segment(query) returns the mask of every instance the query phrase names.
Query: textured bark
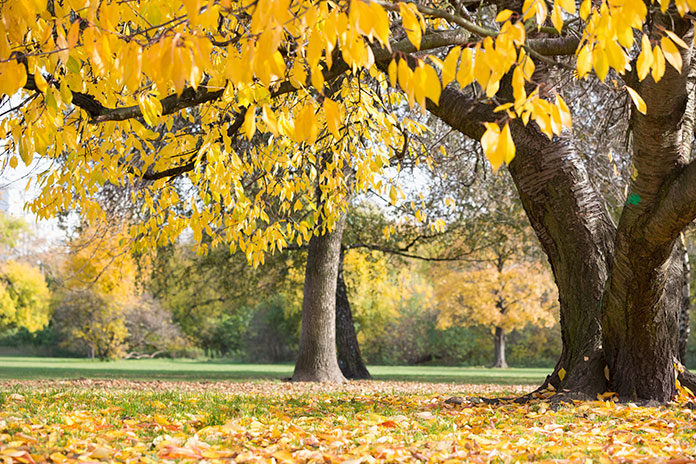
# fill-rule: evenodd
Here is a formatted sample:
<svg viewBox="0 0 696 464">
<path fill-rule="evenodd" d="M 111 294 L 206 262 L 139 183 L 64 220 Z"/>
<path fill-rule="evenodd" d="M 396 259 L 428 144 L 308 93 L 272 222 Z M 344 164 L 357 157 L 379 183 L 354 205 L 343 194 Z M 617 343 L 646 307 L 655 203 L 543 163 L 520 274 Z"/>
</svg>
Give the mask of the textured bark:
<svg viewBox="0 0 696 464">
<path fill-rule="evenodd" d="M 495 359 L 494 363 L 492 367 L 497 368 L 506 368 L 508 367 L 505 356 L 505 333 L 501 327 L 496 327 L 494 335 L 495 353 Z"/>
<path fill-rule="evenodd" d="M 341 382 L 345 381 L 337 362 L 336 343 L 336 290 L 341 241 L 345 224 L 345 213 L 342 213 L 333 230 L 322 235 L 315 235 L 309 241 L 305 278 L 302 311 L 302 320 L 299 353 L 292 379 L 294 381 Z"/>
<path fill-rule="evenodd" d="M 618 227 L 614 227 L 598 194 L 590 183 L 585 167 L 570 141 L 562 136 L 549 141 L 531 124 L 526 128 L 515 122 L 511 126 L 518 153 L 509 168 L 530 221 L 549 259 L 559 291 L 563 351 L 555 370 L 547 380 L 558 389 L 589 395 L 610 389 L 627 399 L 669 401 L 675 393 L 675 371 L 673 362 L 677 359 L 678 317 L 683 301 L 682 295 L 683 255 L 673 248 L 681 230 L 696 217 L 696 163 L 687 164 L 686 154 L 690 151 L 692 133 L 683 128 L 693 123 L 693 115 L 684 115 L 688 109 L 687 72 L 679 74 L 671 66 L 657 84 L 649 78 L 640 83 L 631 82 L 647 103 L 648 115 L 633 114 L 631 122 L 634 143 L 633 160 L 638 175 L 632 182 Z M 462 94 L 443 92 L 440 108 L 430 108 L 433 113 L 466 135 L 479 137 L 481 130 L 475 122 L 495 120 L 482 104 L 469 101 Z M 668 17 L 669 25 L 689 43 L 693 42 L 689 22 Z M 681 52 L 685 70 L 692 69 L 689 50 Z M 607 384 L 604 374 L 605 363 L 609 365 L 610 380 Z M 566 373 L 562 380 L 558 374 L 562 367 Z M 661 27 L 657 19 L 651 26 Z"/>
<path fill-rule="evenodd" d="M 341 248 L 338 271 L 336 294 L 336 335 L 338 362 L 341 371 L 345 378 L 350 379 L 371 379 L 371 375 L 367 369 L 361 355 L 353 320 L 350 302 L 348 298 L 346 285 L 343 276 L 343 266 L 344 250 Z"/>
</svg>

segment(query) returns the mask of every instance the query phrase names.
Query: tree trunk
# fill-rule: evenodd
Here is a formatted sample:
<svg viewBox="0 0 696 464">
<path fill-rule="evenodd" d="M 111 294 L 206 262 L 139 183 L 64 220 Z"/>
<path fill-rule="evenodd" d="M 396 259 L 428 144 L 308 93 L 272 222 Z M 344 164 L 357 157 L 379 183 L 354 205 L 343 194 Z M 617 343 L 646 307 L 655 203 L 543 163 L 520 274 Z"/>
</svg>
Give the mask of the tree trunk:
<svg viewBox="0 0 696 464">
<path fill-rule="evenodd" d="M 339 366 L 345 378 L 350 379 L 371 379 L 371 376 L 367 369 L 361 356 L 360 350 L 352 316 L 350 302 L 348 298 L 346 285 L 343 276 L 343 265 L 344 251 L 341 247 L 339 261 L 336 294 L 336 335 L 338 359 Z"/>
<path fill-rule="evenodd" d="M 345 381 L 337 362 L 336 341 L 336 292 L 341 241 L 345 224 L 345 212 L 342 212 L 332 231 L 327 231 L 322 235 L 314 235 L 309 241 L 304 287 L 302 310 L 302 320 L 299 353 L 292 380 L 296 381 L 341 382 Z"/>
<path fill-rule="evenodd" d="M 494 335 L 495 351 L 495 360 L 492 366 L 494 368 L 507 368 L 508 366 L 506 362 L 505 353 L 505 333 L 501 327 L 496 327 Z"/>
<path fill-rule="evenodd" d="M 618 228 L 613 225 L 601 198 L 590 182 L 585 166 L 567 136 L 547 138 L 532 124 L 523 127 L 517 120 L 510 124 L 517 153 L 509 168 L 530 221 L 550 262 L 559 293 L 563 351 L 554 371 L 546 380 L 560 391 L 566 390 L 592 397 L 597 393 L 611 389 L 627 399 L 667 401 L 673 397 L 678 332 L 677 315 L 681 306 L 681 257 L 673 252 L 674 244 L 681 230 L 696 217 L 696 164 L 687 165 L 684 153 L 690 151 L 692 131 L 679 131 L 683 121 L 694 116 L 684 114 L 687 103 L 686 77 L 669 67 L 658 84 L 649 77 L 640 83 L 630 83 L 647 102 L 648 116 L 634 113 L 631 123 L 634 143 L 633 160 L 637 175 L 632 181 Z M 480 138 L 481 130 L 476 121 L 495 121 L 497 117 L 484 106 L 453 90 L 444 89 L 438 107 L 428 107 L 433 113 L 466 135 Z M 689 22 L 673 16 L 666 27 L 675 31 L 688 43 L 693 43 Z M 685 69 L 691 66 L 690 51 L 681 51 Z M 605 379 L 605 363 L 609 366 L 610 382 Z M 660 26 L 656 20 L 651 27 Z"/>
<path fill-rule="evenodd" d="M 509 168 L 532 226 L 549 260 L 559 293 L 562 352 L 553 373 L 544 384 L 551 383 L 558 391 L 569 390 L 584 396 L 594 397 L 598 393 L 606 390 L 601 349 L 600 306 L 608 271 L 608 262 L 611 257 L 614 227 L 600 197 L 591 183 L 583 162 L 570 141 L 563 136 L 550 140 L 531 125 L 526 128 L 516 123 L 513 136 L 517 146 L 517 154 Z M 562 368 L 565 375 L 558 375 Z"/>
</svg>

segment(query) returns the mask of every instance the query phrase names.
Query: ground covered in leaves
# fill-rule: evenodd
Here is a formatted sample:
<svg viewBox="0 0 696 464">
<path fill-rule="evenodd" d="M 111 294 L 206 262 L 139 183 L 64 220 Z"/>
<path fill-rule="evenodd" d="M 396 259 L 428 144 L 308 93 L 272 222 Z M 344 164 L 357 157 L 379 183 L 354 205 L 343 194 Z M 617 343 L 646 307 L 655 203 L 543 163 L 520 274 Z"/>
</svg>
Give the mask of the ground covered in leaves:
<svg viewBox="0 0 696 464">
<path fill-rule="evenodd" d="M 687 398 L 666 406 L 648 407 L 614 403 L 611 399 L 556 407 L 541 396 L 524 405 L 506 402 L 494 406 L 477 400 L 477 396 L 497 397 L 527 393 L 530 386 L 457 385 L 396 382 L 352 382 L 342 386 L 273 382 L 239 383 L 144 382 L 79 380 L 75 381 L 0 382 L 0 462 L 148 462 L 187 461 L 273 463 L 315 462 L 319 463 L 428 462 L 517 462 L 522 461 L 627 462 L 642 461 L 684 463 L 696 459 L 696 414 Z M 455 406 L 445 401 L 455 395 L 465 400 Z"/>
</svg>

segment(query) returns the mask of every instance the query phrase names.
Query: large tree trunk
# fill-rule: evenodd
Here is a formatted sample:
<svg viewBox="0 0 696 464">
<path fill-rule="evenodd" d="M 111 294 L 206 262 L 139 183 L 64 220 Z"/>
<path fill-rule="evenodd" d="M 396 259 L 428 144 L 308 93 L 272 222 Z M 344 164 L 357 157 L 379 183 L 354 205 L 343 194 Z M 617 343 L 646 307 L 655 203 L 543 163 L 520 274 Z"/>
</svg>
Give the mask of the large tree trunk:
<svg viewBox="0 0 696 464">
<path fill-rule="evenodd" d="M 337 282 L 336 295 L 336 336 L 338 359 L 339 366 L 345 378 L 350 379 L 370 379 L 371 376 L 366 367 L 362 358 L 353 321 L 350 303 L 348 298 L 346 285 L 343 276 L 343 267 L 344 249 L 342 248 L 340 253 Z"/>
<path fill-rule="evenodd" d="M 547 379 L 558 391 L 567 390 L 591 397 L 606 389 L 601 349 L 600 306 L 608 271 L 608 262 L 611 257 L 614 227 L 600 197 L 589 180 L 587 170 L 571 142 L 564 137 L 549 139 L 532 126 L 515 125 L 514 136 L 517 146 L 517 154 L 509 168 L 530 221 L 548 257 L 559 292 L 561 335 L 563 345 L 561 356 L 551 376 Z"/>
<path fill-rule="evenodd" d="M 677 315 L 681 306 L 681 256 L 672 252 L 680 231 L 696 217 L 696 163 L 687 164 L 685 154 L 691 147 L 693 115 L 687 102 L 686 77 L 668 66 L 665 76 L 657 83 L 648 78 L 640 83 L 631 82 L 647 103 L 648 115 L 633 114 L 631 123 L 634 143 L 633 158 L 637 176 L 631 183 L 629 194 L 618 228 L 614 227 L 599 195 L 590 182 L 584 165 L 567 136 L 547 139 L 532 123 L 525 127 L 515 120 L 511 126 L 518 153 L 509 168 L 531 223 L 549 259 L 559 292 L 563 351 L 554 372 L 546 381 L 558 389 L 588 395 L 611 389 L 628 399 L 667 401 L 674 396 L 678 330 Z M 450 89 L 444 89 L 438 107 L 429 106 L 433 113 L 466 135 L 480 138 L 481 130 L 476 121 L 496 121 L 496 116 L 483 104 L 472 101 L 462 94 Z M 675 16 L 667 19 L 667 28 L 674 30 L 688 43 L 693 43 L 689 23 Z M 684 66 L 688 70 L 691 62 L 691 50 L 681 52 Z M 609 366 L 610 383 L 605 380 L 605 362 Z M 658 19 L 650 25 L 659 30 Z"/>
<path fill-rule="evenodd" d="M 500 327 L 495 327 L 494 339 L 495 349 L 495 359 L 492 368 L 506 368 L 508 367 L 505 356 L 505 334 L 504 330 Z"/>
<path fill-rule="evenodd" d="M 309 242 L 306 268 L 302 309 L 302 320 L 299 353 L 292 380 L 297 381 L 340 382 L 345 381 L 337 362 L 336 341 L 336 291 L 341 242 L 345 223 L 345 213 L 342 213 L 333 230 L 312 237 Z"/>
</svg>

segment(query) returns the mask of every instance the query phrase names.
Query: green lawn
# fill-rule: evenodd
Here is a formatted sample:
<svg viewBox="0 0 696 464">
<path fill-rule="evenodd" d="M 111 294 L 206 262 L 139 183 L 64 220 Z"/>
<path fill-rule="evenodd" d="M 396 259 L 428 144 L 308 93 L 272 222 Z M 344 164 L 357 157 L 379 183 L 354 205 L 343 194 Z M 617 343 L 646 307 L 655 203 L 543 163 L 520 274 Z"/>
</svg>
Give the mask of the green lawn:
<svg viewBox="0 0 696 464">
<path fill-rule="evenodd" d="M 83 359 L 24 357 L 0 357 L 0 379 L 55 379 L 78 378 L 101 378 L 143 380 L 168 380 L 199 381 L 271 379 L 279 379 L 292 376 L 293 367 L 291 364 L 246 364 L 227 362 L 216 360 L 177 360 L 165 359 L 143 360 L 127 360 L 104 362 Z M 526 368 L 492 369 L 477 367 L 399 366 L 368 366 L 375 380 L 401 380 L 433 382 L 516 384 L 539 384 L 551 370 L 546 368 Z"/>
</svg>

